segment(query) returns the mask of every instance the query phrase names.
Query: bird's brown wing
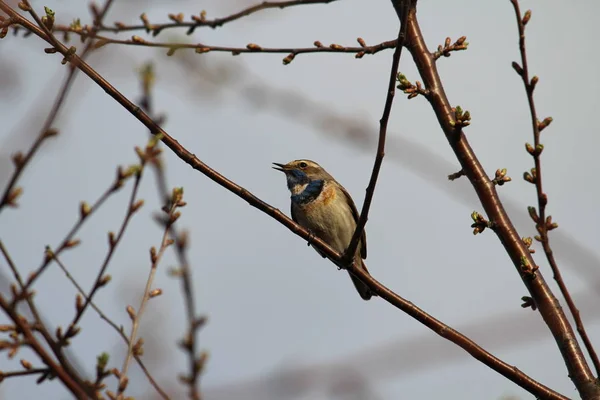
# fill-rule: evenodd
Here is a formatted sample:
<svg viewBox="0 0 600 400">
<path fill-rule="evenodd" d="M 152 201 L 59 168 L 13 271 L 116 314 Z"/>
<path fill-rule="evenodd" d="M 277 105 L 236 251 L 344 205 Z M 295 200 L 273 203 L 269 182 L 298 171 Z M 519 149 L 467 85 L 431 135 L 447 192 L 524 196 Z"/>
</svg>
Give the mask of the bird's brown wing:
<svg viewBox="0 0 600 400">
<path fill-rule="evenodd" d="M 351 209 L 354 218 L 356 223 L 358 224 L 359 216 L 357 209 L 351 197 L 347 191 L 343 186 L 339 185 L 343 194 L 344 194 Z M 367 259 L 367 249 L 366 234 L 366 230 L 363 229 L 361 240 L 361 246 L 360 251 L 362 259 Z"/>
</svg>

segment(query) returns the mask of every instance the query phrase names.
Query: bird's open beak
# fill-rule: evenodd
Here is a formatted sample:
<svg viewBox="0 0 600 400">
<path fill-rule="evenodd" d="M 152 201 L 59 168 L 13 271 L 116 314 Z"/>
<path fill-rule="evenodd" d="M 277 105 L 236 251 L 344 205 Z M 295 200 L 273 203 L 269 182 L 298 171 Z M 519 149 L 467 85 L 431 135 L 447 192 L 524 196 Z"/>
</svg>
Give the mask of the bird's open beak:
<svg viewBox="0 0 600 400">
<path fill-rule="evenodd" d="M 278 170 L 279 171 L 286 172 L 286 165 L 284 164 L 276 163 L 272 163 L 277 166 L 271 168 Z"/>
</svg>

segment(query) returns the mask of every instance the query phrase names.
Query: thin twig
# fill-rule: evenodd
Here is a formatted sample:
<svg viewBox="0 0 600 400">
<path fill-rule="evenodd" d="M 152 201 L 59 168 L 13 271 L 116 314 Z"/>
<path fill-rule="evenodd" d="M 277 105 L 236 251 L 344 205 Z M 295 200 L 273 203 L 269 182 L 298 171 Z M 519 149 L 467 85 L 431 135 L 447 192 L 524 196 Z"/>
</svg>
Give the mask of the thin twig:
<svg viewBox="0 0 600 400">
<path fill-rule="evenodd" d="M 51 372 L 50 368 L 34 368 L 30 369 L 16 371 L 10 371 L 6 372 L 4 371 L 0 371 L 0 383 L 6 378 L 26 376 L 40 374 L 47 374 Z"/>
<path fill-rule="evenodd" d="M 70 248 L 75 242 L 74 236 L 79 230 L 87 219 L 103 205 L 108 198 L 122 187 L 126 179 L 133 175 L 128 171 L 124 171 L 120 168 L 118 168 L 115 180 L 103 194 L 96 201 L 92 206 L 88 206 L 86 203 L 82 203 L 81 206 L 80 218 L 75 223 L 57 248 L 51 254 L 47 252 L 41 264 L 28 279 L 26 284 L 25 289 L 29 289 L 33 284 L 37 280 L 50 264 L 53 258 L 52 256 L 58 256 L 66 249 Z"/>
<path fill-rule="evenodd" d="M 181 281 L 188 326 L 184 338 L 180 343 L 188 357 L 188 375 L 180 378 L 189 388 L 189 398 L 194 400 L 200 399 L 199 378 L 205 359 L 196 355 L 197 348 L 196 335 L 201 326 L 204 319 L 196 317 L 196 306 L 191 274 L 186 252 L 187 252 L 188 241 L 186 233 L 179 233 L 174 224 L 167 225 L 171 236 L 176 239 L 176 254 L 180 265 L 179 274 Z M 157 183 L 158 195 L 165 208 L 174 209 L 182 200 L 183 191 L 176 190 L 169 193 L 162 154 L 151 159 L 151 164 L 154 168 Z M 141 71 L 142 95 L 140 103 L 147 114 L 154 117 L 152 90 L 155 79 L 152 65 L 146 65 Z M 160 143 L 156 143 L 157 149 Z"/>
<path fill-rule="evenodd" d="M 99 308 L 94 302 L 90 300 L 90 306 L 96 311 L 100 318 L 107 322 L 121 337 L 129 347 L 129 339 L 122 329 L 122 325 L 121 328 Z M 133 356 L 151 384 L 163 399 L 167 400 L 171 399 L 155 380 L 141 359 L 137 354 Z M 66 267 L 58 257 L 54 255 L 54 260 L 59 266 L 66 276 L 76 288 L 82 297 L 87 300 L 87 296 L 83 289 L 71 274 Z"/>
<path fill-rule="evenodd" d="M 244 47 L 218 46 L 201 43 L 188 43 L 156 42 L 148 41 L 138 36 L 134 36 L 130 39 L 115 39 L 97 35 L 92 35 L 93 39 L 98 39 L 94 47 L 99 48 L 111 44 L 160 48 L 168 49 L 167 55 L 172 56 L 177 50 L 184 49 L 194 49 L 197 53 L 202 54 L 210 52 L 223 52 L 230 53 L 235 56 L 244 53 L 276 53 L 289 54 L 283 59 L 284 64 L 288 64 L 293 60 L 296 55 L 308 53 L 348 53 L 355 54 L 355 58 L 361 58 L 366 54 L 372 55 L 384 50 L 396 47 L 397 40 L 391 40 L 382 42 L 372 46 L 343 46 L 335 43 L 327 46 L 316 40 L 314 47 L 295 48 L 287 47 L 279 48 L 263 47 L 253 43 L 248 44 Z"/>
<path fill-rule="evenodd" d="M 226 17 L 211 19 L 206 19 L 201 13 L 201 17 L 193 16 L 193 21 L 187 22 L 182 21 L 177 21 L 178 16 L 173 17 L 174 22 L 159 24 L 151 24 L 148 22 L 136 25 L 126 25 L 122 23 L 115 23 L 115 27 L 108 27 L 103 25 L 99 30 L 102 31 L 119 32 L 137 30 L 144 30 L 148 32 L 152 32 L 154 36 L 166 29 L 188 27 L 187 35 L 192 34 L 197 27 L 208 27 L 215 28 L 220 27 L 227 23 L 237 20 L 263 10 L 277 8 L 282 9 L 295 6 L 324 3 L 323 4 L 330 3 L 337 0 L 292 0 L 290 1 L 263 1 Z M 54 30 L 70 31 L 70 27 L 58 25 Z"/>
<path fill-rule="evenodd" d="M 549 229 L 553 229 L 551 218 L 546 218 L 547 195 L 543 190 L 541 155 L 544 148 L 540 141 L 540 135 L 542 127 L 537 115 L 533 94 L 538 78 L 534 76 L 530 81 L 525 40 L 525 26 L 532 12 L 527 12 L 527 21 L 522 17 L 518 0 L 511 0 L 516 16 L 519 35 L 519 46 L 521 58 L 521 69 L 515 68 L 522 79 L 526 91 L 531 118 L 534 143 L 530 152 L 534 160 L 535 168 L 535 184 L 538 201 L 538 209 L 539 213 L 537 217 L 536 226 L 543 249 L 556 281 L 572 315 L 578 332 L 591 359 L 598 376 L 600 376 L 600 361 L 583 324 L 579 311 L 564 281 L 550 245 L 548 233 Z"/>
<path fill-rule="evenodd" d="M 24 284 L 17 267 L 11 257 L 2 240 L 0 240 L 0 251 L 3 255 L 7 262 L 20 287 L 21 290 L 25 295 Z"/>
<path fill-rule="evenodd" d="M 67 75 L 48 115 L 38 136 L 30 148 L 24 156 L 19 156 L 13 157 L 15 164 L 15 169 L 0 199 L 0 213 L 7 204 L 10 197 L 19 178 L 31 160 L 35 155 L 45 140 L 57 134 L 57 131 L 50 129 L 64 103 L 79 69 L 70 64 Z M 99 15 L 94 20 L 94 24 L 91 29 L 91 33 L 95 33 L 99 27 L 99 25 L 111 6 L 113 0 L 107 0 Z M 92 48 L 93 40 L 88 40 L 86 46 L 81 54 L 80 58 L 85 59 L 88 53 Z"/>
<path fill-rule="evenodd" d="M 82 380 L 79 376 L 76 369 L 63 354 L 61 347 L 50 333 L 39 312 L 33 300 L 32 292 L 29 291 L 24 283 L 16 266 L 3 242 L 0 239 L 0 250 L 7 262 L 19 286 L 20 293 L 14 288 L 14 297 L 11 303 L 11 307 L 16 311 L 18 301 L 24 299 L 28 305 L 31 312 L 35 320 L 36 328 L 41 334 L 48 345 L 64 369 L 65 373 L 69 374 L 77 383 L 82 384 Z"/>
<path fill-rule="evenodd" d="M 405 8 L 404 13 L 404 17 L 400 22 L 396 48 L 392 60 L 389 82 L 386 92 L 386 98 L 382 118 L 381 116 L 377 150 L 373 168 L 363 204 L 359 220 L 351 240 L 345 253 L 345 258 L 349 264 L 353 258 L 364 230 L 367 220 L 377 181 L 385 153 L 385 146 L 388 122 L 390 117 L 396 86 L 396 79 L 398 72 L 399 65 L 406 34 L 408 10 L 411 9 L 410 0 L 406 0 L 403 4 Z"/>
<path fill-rule="evenodd" d="M 189 397 L 193 400 L 200 400 L 200 394 L 198 386 L 200 373 L 206 360 L 205 356 L 197 356 L 197 346 L 196 337 L 197 331 L 203 326 L 205 318 L 198 318 L 196 312 L 195 299 L 190 268 L 186 253 L 188 245 L 188 239 L 187 234 L 181 232 L 176 238 L 176 253 L 179 261 L 181 282 L 186 311 L 188 326 L 182 345 L 188 355 L 189 365 L 189 374 L 182 379 L 189 385 Z"/>
<path fill-rule="evenodd" d="M 83 306 L 78 310 L 67 331 L 64 337 L 69 337 L 76 328 L 77 324 L 82 317 L 97 291 L 108 282 L 111 277 L 105 274 L 109 264 L 123 236 L 132 217 L 139 208 L 138 204 L 141 205 L 136 199 L 142 176 L 144 167 L 143 161 L 140 166 L 136 171 L 134 184 L 128 204 L 126 215 L 116 236 L 109 232 L 109 250 L 107 253 L 90 292 L 86 297 Z"/>
<path fill-rule="evenodd" d="M 28 322 L 18 314 L 14 306 L 9 302 L 0 293 L 0 306 L 4 311 L 18 327 L 28 344 L 46 365 L 51 369 L 53 374 L 57 376 L 69 391 L 78 399 L 88 399 L 88 397 L 96 398 L 88 386 L 84 385 L 80 382 L 71 374 L 63 368 L 63 365 L 57 363 L 36 338 Z"/>
<path fill-rule="evenodd" d="M 152 263 L 140 305 L 132 321 L 132 329 L 128 340 L 129 344 L 127 352 L 121 371 L 121 376 L 127 376 L 129 366 L 131 359 L 134 354 L 134 348 L 136 344 L 136 338 L 140 323 L 147 304 L 152 295 L 151 289 L 156 273 L 158 265 L 166 249 L 172 242 L 168 236 L 170 224 L 165 227 L 158 254 L 153 247 L 151 250 Z M 169 213 L 169 217 L 173 217 L 176 206 L 173 205 Z"/>
</svg>

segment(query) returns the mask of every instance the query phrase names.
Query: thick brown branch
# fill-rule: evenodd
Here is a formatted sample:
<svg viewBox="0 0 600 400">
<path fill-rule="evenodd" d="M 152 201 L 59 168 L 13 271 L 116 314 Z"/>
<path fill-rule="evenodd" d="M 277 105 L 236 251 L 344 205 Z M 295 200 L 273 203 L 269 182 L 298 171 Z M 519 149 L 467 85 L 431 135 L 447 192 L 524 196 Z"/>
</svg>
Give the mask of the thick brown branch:
<svg viewBox="0 0 600 400">
<path fill-rule="evenodd" d="M 596 384 L 595 379 L 582 353 L 571 326 L 561 308 L 559 303 L 551 291 L 540 272 L 533 274 L 523 274 L 522 265 L 535 266 L 534 262 L 529 251 L 522 241 L 500 202 L 495 186 L 487 176 L 461 129 L 455 128 L 454 113 L 447 98 L 432 54 L 427 48 L 416 17 L 416 10 L 412 9 L 409 15 L 407 37 L 407 47 L 413 58 L 426 87 L 430 92 L 429 100 L 448 141 L 461 165 L 465 174 L 472 184 L 487 214 L 488 218 L 495 226 L 494 230 L 521 276 L 524 283 L 535 300 L 540 313 L 555 339 L 565 361 L 570 376 L 584 399 L 600 399 L 600 389 Z M 400 1 L 392 0 L 400 19 L 401 16 Z"/>
</svg>

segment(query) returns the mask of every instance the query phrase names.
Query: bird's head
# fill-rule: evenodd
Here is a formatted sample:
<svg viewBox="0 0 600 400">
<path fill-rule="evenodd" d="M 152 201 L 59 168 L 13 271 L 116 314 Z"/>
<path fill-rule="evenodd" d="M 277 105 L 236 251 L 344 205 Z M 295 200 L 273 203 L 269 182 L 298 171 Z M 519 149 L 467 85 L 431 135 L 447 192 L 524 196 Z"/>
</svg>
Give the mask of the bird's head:
<svg viewBox="0 0 600 400">
<path fill-rule="evenodd" d="M 274 169 L 284 172 L 286 175 L 288 187 L 292 192 L 297 191 L 297 188 L 304 187 L 312 181 L 319 180 L 328 180 L 330 176 L 320 165 L 313 161 L 302 159 L 292 161 L 286 164 L 272 163 L 275 165 Z"/>
</svg>

